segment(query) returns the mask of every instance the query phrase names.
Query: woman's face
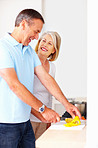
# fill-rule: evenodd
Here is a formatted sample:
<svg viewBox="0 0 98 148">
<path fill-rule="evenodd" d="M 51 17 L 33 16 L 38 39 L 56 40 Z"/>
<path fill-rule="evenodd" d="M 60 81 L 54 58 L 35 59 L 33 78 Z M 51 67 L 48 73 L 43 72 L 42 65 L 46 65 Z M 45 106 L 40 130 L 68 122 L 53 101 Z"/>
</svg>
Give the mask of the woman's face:
<svg viewBox="0 0 98 148">
<path fill-rule="evenodd" d="M 47 57 L 45 58 L 49 57 L 50 54 L 55 52 L 55 50 L 52 38 L 49 34 L 45 35 L 44 35 L 39 44 L 38 49 L 38 56 L 39 54 L 45 56 Z"/>
</svg>

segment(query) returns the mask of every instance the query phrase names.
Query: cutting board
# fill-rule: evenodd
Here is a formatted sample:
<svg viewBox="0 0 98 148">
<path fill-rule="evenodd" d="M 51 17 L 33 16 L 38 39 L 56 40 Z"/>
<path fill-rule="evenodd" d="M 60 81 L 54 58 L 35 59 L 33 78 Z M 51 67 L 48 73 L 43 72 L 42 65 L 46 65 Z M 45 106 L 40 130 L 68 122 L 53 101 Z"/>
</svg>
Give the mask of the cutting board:
<svg viewBox="0 0 98 148">
<path fill-rule="evenodd" d="M 66 121 L 61 121 L 57 123 L 54 124 L 54 122 L 49 128 L 49 129 L 54 130 L 81 130 L 85 127 L 86 123 L 86 121 L 85 120 L 81 120 L 81 125 L 70 127 L 65 127 L 64 124 L 66 124 Z"/>
</svg>

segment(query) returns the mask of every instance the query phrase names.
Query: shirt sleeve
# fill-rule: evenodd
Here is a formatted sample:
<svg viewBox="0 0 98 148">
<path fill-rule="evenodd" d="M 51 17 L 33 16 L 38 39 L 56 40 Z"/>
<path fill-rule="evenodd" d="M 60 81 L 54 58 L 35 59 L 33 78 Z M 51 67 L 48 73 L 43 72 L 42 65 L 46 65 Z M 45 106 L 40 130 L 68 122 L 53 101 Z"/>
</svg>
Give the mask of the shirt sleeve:
<svg viewBox="0 0 98 148">
<path fill-rule="evenodd" d="M 3 45 L 0 45 L 0 69 L 6 68 L 10 68 L 14 67 L 14 63 L 12 59 L 11 55 L 6 46 L 5 48 Z"/>
<path fill-rule="evenodd" d="M 33 49 L 33 53 L 34 57 L 33 55 L 34 59 L 34 67 L 41 65 L 41 62 L 38 56 L 34 50 Z"/>
</svg>

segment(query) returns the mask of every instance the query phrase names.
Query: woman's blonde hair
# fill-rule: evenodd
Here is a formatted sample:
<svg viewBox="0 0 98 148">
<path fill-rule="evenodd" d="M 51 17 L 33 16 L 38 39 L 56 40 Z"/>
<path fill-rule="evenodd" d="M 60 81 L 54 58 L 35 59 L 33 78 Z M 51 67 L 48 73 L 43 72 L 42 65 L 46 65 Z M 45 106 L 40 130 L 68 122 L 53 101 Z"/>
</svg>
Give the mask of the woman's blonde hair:
<svg viewBox="0 0 98 148">
<path fill-rule="evenodd" d="M 50 55 L 49 54 L 48 60 L 51 61 L 55 61 L 57 58 L 59 54 L 60 46 L 61 42 L 61 38 L 59 34 L 56 32 L 50 31 L 48 31 L 43 34 L 42 35 L 38 41 L 38 42 L 35 48 L 35 52 L 38 53 L 38 47 L 40 42 L 43 38 L 44 36 L 49 34 L 51 37 L 52 37 L 55 50 L 55 52 Z"/>
</svg>

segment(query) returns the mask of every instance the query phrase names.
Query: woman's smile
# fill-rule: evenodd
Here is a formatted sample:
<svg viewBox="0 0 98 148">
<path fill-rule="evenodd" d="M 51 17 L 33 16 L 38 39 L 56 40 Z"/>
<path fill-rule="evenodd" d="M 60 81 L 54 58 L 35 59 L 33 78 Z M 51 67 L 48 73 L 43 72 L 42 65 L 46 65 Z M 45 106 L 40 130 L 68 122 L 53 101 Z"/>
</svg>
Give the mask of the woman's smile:
<svg viewBox="0 0 98 148">
<path fill-rule="evenodd" d="M 48 51 L 45 47 L 41 47 L 41 50 L 47 52 Z"/>
</svg>

